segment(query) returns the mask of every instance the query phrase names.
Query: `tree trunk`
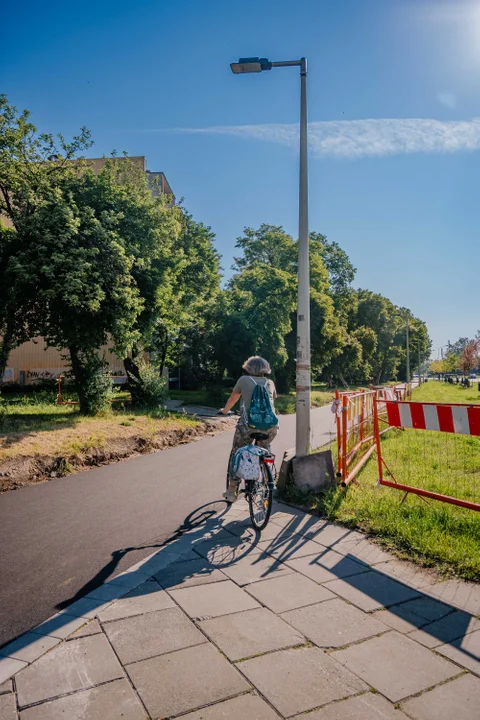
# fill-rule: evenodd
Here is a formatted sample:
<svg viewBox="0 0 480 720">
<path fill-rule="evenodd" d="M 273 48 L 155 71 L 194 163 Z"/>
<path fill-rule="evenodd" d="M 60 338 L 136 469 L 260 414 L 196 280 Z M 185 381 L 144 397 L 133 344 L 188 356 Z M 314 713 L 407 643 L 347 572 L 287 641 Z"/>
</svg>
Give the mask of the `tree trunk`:
<svg viewBox="0 0 480 720">
<path fill-rule="evenodd" d="M 9 356 L 14 347 L 13 332 L 13 325 L 11 322 L 7 321 L 5 332 L 2 338 L 0 345 L 0 384 L 1 384 L 3 377 L 8 361 Z"/>
<path fill-rule="evenodd" d="M 139 366 L 132 357 L 125 357 L 123 362 L 127 377 L 132 399 L 132 404 L 137 405 L 141 404 L 141 399 L 140 395 L 141 393 L 138 381 L 141 379 Z"/>
</svg>

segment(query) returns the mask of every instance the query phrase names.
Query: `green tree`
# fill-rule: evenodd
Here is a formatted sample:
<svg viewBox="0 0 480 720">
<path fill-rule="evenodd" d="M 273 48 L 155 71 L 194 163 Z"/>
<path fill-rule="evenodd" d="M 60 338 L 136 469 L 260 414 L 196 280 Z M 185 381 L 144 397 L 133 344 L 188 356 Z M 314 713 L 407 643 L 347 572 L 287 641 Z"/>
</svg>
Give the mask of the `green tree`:
<svg viewBox="0 0 480 720">
<path fill-rule="evenodd" d="M 112 182 L 107 173 L 94 174 L 92 170 L 86 169 L 59 180 L 52 196 L 43 202 L 25 224 L 22 232 L 28 239 L 28 252 L 23 255 L 23 268 L 26 274 L 37 274 L 37 297 L 43 312 L 39 324 L 40 333 L 50 346 L 67 349 L 76 383 L 82 412 L 91 413 L 98 404 L 92 401 L 101 388 L 96 378 L 105 368 L 105 359 L 98 356 L 98 349 L 112 336 L 117 352 L 125 352 L 139 337 L 134 322 L 144 306 L 131 272 L 135 259 L 127 250 L 125 239 L 120 232 L 124 214 L 115 208 L 115 199 L 120 200 L 124 189 Z"/>
<path fill-rule="evenodd" d="M 451 351 L 446 354 L 443 361 L 444 367 L 444 372 L 449 373 L 453 373 L 459 370 L 459 361 L 461 356 L 452 351 Z"/>
<path fill-rule="evenodd" d="M 31 232 L 34 217 L 41 208 L 54 200 L 57 182 L 61 179 L 72 175 L 72 161 L 91 145 L 90 134 L 85 128 L 68 143 L 62 135 L 40 134 L 30 119 L 30 113 L 26 110 L 20 112 L 9 103 L 6 95 L 0 95 L 0 216 L 9 227 L 0 226 L 0 379 L 3 375 L 10 351 L 38 333 L 39 318 L 43 316 L 43 308 L 38 296 L 38 268 L 29 265 L 27 258 L 32 251 L 31 244 L 35 242 L 36 234 Z"/>
<path fill-rule="evenodd" d="M 208 360 L 205 351 L 213 320 L 213 310 L 218 301 L 220 293 L 220 258 L 214 244 L 215 237 L 210 228 L 194 220 L 191 214 L 182 208 L 181 217 L 181 230 L 175 244 L 170 267 L 170 289 L 168 303 L 163 302 L 156 317 L 150 347 L 156 354 L 160 366 L 183 364 L 204 368 L 198 375 L 199 382 L 206 382 L 206 378 L 213 370 L 212 362 Z"/>
<path fill-rule="evenodd" d="M 298 245 L 281 227 L 264 224 L 257 229 L 246 228 L 243 236 L 238 239 L 237 246 L 242 252 L 242 256 L 236 258 L 234 268 L 235 273 L 228 286 L 225 299 L 225 319 L 221 327 L 217 345 L 220 356 L 220 365 L 224 365 L 230 374 L 236 375 L 241 367 L 241 362 L 248 354 L 257 353 L 265 355 L 272 366 L 280 391 L 288 390 L 294 382 L 295 372 L 296 334 L 297 269 Z M 341 331 L 334 312 L 333 300 L 329 294 L 329 276 L 321 255 L 319 243 L 314 237 L 311 241 L 311 343 L 312 365 L 314 372 L 319 372 L 338 348 L 341 338 Z"/>
</svg>

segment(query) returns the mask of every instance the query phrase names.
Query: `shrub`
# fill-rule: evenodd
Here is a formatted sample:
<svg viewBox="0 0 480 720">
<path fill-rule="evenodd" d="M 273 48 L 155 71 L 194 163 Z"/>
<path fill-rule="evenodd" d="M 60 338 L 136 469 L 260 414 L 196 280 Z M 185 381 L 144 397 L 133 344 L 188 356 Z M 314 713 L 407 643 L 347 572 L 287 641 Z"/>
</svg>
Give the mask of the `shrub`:
<svg viewBox="0 0 480 720">
<path fill-rule="evenodd" d="M 113 391 L 111 379 L 103 374 L 99 374 L 97 370 L 90 372 L 86 370 L 81 390 L 85 404 L 86 414 L 95 415 L 104 412 L 108 412 L 111 408 L 111 403 L 113 395 Z"/>
<path fill-rule="evenodd" d="M 157 367 L 142 360 L 138 365 L 139 378 L 130 373 L 129 381 L 132 391 L 132 398 L 137 406 L 153 409 L 157 409 L 164 404 L 168 397 L 168 383 Z"/>
</svg>

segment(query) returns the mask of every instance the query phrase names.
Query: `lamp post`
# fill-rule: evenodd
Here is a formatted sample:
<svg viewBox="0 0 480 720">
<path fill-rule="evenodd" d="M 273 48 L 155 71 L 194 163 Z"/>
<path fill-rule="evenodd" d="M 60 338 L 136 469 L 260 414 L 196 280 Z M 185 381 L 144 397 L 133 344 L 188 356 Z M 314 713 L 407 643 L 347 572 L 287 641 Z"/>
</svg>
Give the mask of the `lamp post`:
<svg viewBox="0 0 480 720">
<path fill-rule="evenodd" d="M 310 343 L 310 289 L 309 266 L 308 209 L 307 132 L 307 62 L 305 58 L 291 61 L 270 62 L 265 58 L 254 58 L 240 58 L 238 63 L 231 63 L 232 72 L 236 74 L 257 73 L 277 67 L 299 67 L 301 84 L 300 121 L 300 160 L 299 183 L 299 228 L 298 275 L 297 334 L 296 369 L 296 457 L 308 455 L 310 450 L 310 394 L 311 390 Z"/>
</svg>

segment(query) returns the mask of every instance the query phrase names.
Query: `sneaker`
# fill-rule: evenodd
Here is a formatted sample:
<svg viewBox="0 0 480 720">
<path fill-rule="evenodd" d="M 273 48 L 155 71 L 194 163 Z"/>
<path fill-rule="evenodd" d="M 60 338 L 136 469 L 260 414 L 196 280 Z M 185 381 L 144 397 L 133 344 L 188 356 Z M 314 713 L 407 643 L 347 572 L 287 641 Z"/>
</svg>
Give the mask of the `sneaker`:
<svg viewBox="0 0 480 720">
<path fill-rule="evenodd" d="M 223 493 L 223 497 L 225 498 L 228 503 L 235 503 L 238 498 L 239 483 L 230 481 L 227 491 Z"/>
</svg>

